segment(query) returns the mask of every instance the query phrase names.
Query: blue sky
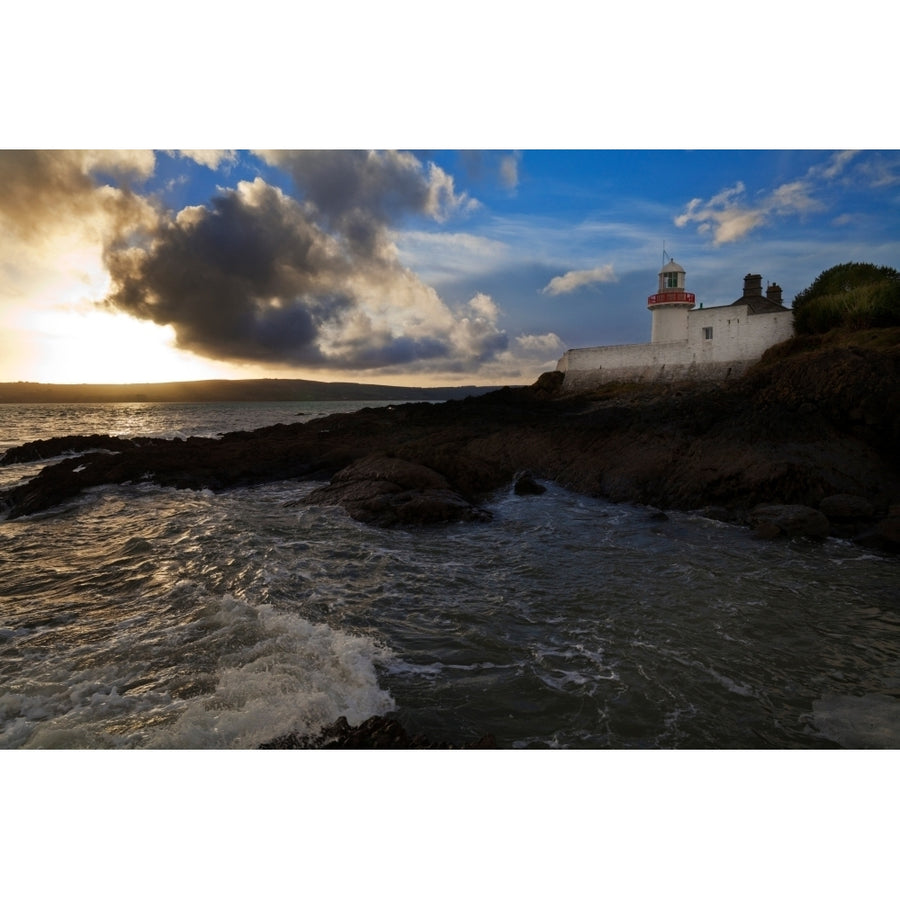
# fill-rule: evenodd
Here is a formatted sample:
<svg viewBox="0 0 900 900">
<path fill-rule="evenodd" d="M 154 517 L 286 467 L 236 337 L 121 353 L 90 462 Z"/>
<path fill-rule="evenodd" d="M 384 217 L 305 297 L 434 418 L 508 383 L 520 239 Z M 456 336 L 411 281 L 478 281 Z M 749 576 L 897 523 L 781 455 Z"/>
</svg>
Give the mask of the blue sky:
<svg viewBox="0 0 900 900">
<path fill-rule="evenodd" d="M 4 188 L 0 210 L 5 234 L 0 302 L 5 346 L 0 379 L 48 381 L 158 381 L 205 377 L 300 377 L 405 384 L 530 383 L 569 347 L 644 342 L 650 337 L 646 296 L 654 292 L 664 250 L 686 268 L 688 288 L 708 307 L 737 299 L 748 271 L 780 284 L 789 300 L 825 269 L 848 260 L 900 266 L 900 155 L 897 151 L 455 150 L 407 151 L 4 151 L 0 153 Z"/>
</svg>

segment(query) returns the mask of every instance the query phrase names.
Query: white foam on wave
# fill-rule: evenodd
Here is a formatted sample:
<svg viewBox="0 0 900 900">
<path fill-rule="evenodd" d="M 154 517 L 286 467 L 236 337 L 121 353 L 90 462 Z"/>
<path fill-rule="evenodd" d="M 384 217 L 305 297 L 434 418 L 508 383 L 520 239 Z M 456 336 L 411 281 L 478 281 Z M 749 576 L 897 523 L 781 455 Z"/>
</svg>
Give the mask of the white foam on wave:
<svg viewBox="0 0 900 900">
<path fill-rule="evenodd" d="M 285 733 L 313 734 L 343 715 L 352 725 L 395 708 L 391 695 L 379 687 L 376 666 L 390 658 L 390 653 L 368 637 L 346 633 L 267 606 L 254 606 L 227 595 L 206 598 L 193 621 L 174 624 L 155 633 L 161 643 L 178 640 L 176 659 L 182 659 L 188 672 L 200 671 L 202 659 L 214 659 L 214 670 L 188 678 L 204 690 L 184 698 L 176 689 L 183 676 L 147 675 L 154 663 L 152 650 L 139 641 L 130 653 L 102 666 L 75 667 L 71 659 L 59 659 L 52 669 L 0 693 L 0 747 L 127 748 L 251 748 Z"/>
<path fill-rule="evenodd" d="M 312 623 L 270 607 L 252 608 L 228 595 L 222 599 L 218 615 L 225 628 L 245 626 L 251 608 L 256 633 L 237 650 L 221 658 L 228 663 L 217 672 L 218 680 L 213 694 L 192 698 L 174 723 L 150 737 L 147 747 L 192 748 L 226 747 L 249 748 L 287 732 L 314 733 L 343 715 L 354 725 L 373 715 L 384 713 L 394 708 L 393 698 L 378 685 L 376 665 L 390 655 L 370 639 Z"/>
<path fill-rule="evenodd" d="M 500 664 L 488 661 L 475 662 L 468 664 L 456 664 L 447 662 L 417 663 L 397 658 L 393 658 L 386 670 L 392 675 L 399 676 L 408 676 L 428 678 L 437 678 L 448 672 L 478 672 L 490 670 L 498 671 L 519 669 L 520 665 L 516 663 Z"/>
</svg>

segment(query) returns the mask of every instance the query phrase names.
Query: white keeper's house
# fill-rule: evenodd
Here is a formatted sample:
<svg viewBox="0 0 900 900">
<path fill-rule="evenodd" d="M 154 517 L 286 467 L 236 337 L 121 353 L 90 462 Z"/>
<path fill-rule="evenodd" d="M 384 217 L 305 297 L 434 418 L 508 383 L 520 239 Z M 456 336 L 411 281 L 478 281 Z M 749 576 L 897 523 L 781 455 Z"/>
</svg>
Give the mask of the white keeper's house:
<svg viewBox="0 0 900 900">
<path fill-rule="evenodd" d="M 771 346 L 793 336 L 793 311 L 782 306 L 782 289 L 775 283 L 769 284 L 763 296 L 761 274 L 745 275 L 743 296 L 728 305 L 705 307 L 702 302 L 697 308 L 695 294 L 685 291 L 685 270 L 671 258 L 660 271 L 658 289 L 646 302 L 652 316 L 651 343 L 608 346 L 567 350 L 557 364 L 557 371 L 564 372 L 564 389 L 580 389 L 615 381 L 646 382 L 689 380 L 724 380 L 739 376 Z"/>
</svg>

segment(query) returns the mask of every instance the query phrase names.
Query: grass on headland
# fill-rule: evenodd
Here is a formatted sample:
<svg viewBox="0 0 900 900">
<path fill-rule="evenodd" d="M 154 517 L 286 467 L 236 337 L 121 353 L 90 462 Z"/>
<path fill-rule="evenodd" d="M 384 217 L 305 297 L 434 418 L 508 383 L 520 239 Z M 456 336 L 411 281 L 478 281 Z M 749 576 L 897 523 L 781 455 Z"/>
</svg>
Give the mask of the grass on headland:
<svg viewBox="0 0 900 900">
<path fill-rule="evenodd" d="M 820 274 L 813 284 L 796 295 L 793 305 L 795 335 L 824 334 L 837 329 L 851 332 L 900 326 L 900 273 L 891 267 L 851 262 L 832 267 Z"/>
</svg>

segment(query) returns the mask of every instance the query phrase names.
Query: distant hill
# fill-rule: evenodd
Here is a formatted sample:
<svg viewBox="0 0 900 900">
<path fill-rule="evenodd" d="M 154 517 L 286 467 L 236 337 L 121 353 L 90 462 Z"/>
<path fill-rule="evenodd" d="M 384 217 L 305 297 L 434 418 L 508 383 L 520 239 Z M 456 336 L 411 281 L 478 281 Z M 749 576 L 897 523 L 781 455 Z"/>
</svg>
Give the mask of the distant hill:
<svg viewBox="0 0 900 900">
<path fill-rule="evenodd" d="M 423 388 L 347 383 L 333 383 L 294 379 L 260 379 L 256 380 L 216 380 L 118 385 L 114 384 L 46 384 L 30 382 L 0 383 L 0 403 L 190 402 L 269 401 L 335 401 L 339 400 L 362 401 L 368 400 L 441 401 L 483 394 L 498 389 L 490 386 L 465 386 L 442 388 Z"/>
</svg>

